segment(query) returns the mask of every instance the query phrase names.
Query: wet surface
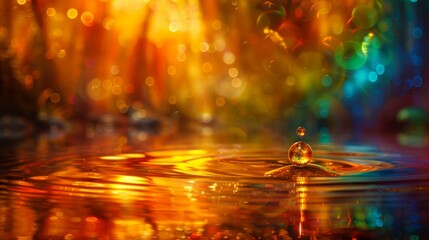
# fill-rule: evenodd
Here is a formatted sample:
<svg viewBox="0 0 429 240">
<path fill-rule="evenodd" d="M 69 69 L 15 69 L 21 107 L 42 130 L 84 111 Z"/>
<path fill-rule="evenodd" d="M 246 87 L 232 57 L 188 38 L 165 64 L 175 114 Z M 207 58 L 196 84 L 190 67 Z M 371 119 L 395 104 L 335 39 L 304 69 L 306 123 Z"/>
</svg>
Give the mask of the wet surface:
<svg viewBox="0 0 429 240">
<path fill-rule="evenodd" d="M 198 148 L 192 145 L 123 144 L 120 148 L 103 144 L 101 140 L 50 147 L 30 146 L 3 149 L 0 165 L 0 239 L 7 239 L 249 239 L 426 239 L 429 216 L 429 156 L 426 148 L 405 148 L 356 145 L 313 145 L 313 161 L 305 167 L 297 167 L 290 164 L 287 158 L 287 145 L 208 144 Z"/>
</svg>

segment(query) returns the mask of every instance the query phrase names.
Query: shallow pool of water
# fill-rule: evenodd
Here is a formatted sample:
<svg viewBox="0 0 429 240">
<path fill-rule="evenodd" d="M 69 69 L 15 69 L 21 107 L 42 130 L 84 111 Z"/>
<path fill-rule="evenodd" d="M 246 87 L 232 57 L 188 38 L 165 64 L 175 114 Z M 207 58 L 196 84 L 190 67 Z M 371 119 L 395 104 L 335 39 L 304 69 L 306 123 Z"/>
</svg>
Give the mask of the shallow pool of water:
<svg viewBox="0 0 429 240">
<path fill-rule="evenodd" d="M 2 148 L 0 166 L 0 239 L 403 239 L 416 240 L 429 239 L 429 151 L 424 147 L 400 147 L 387 144 L 380 146 L 334 144 L 330 145 L 313 145 L 313 162 L 305 167 L 296 167 L 290 164 L 287 158 L 287 146 L 282 145 L 246 144 L 195 144 L 123 143 L 107 144 L 105 139 L 100 140 L 45 143 L 15 145 Z"/>
</svg>

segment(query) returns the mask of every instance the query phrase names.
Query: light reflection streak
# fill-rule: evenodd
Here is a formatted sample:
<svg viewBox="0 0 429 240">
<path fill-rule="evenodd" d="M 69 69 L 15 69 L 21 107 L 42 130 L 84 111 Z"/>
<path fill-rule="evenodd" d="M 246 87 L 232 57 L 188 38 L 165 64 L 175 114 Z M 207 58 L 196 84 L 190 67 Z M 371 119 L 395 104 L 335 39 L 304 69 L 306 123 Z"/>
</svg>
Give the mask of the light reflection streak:
<svg viewBox="0 0 429 240">
<path fill-rule="evenodd" d="M 185 150 L 173 150 L 153 151 L 145 153 L 149 156 L 158 157 L 171 157 L 169 158 L 176 156 L 188 156 L 192 157 L 194 156 L 203 155 L 207 153 L 209 151 L 202 149 L 187 149 Z"/>
<path fill-rule="evenodd" d="M 299 231 L 298 229 L 299 234 L 299 238 L 301 238 L 303 234 L 302 227 L 302 226 L 306 221 L 304 213 L 307 209 L 306 205 L 307 199 L 307 192 L 308 190 L 306 186 L 307 182 L 307 178 L 305 177 L 297 177 L 296 180 L 296 188 L 297 196 L 299 207 L 299 216 L 300 214 L 299 221 Z"/>
</svg>

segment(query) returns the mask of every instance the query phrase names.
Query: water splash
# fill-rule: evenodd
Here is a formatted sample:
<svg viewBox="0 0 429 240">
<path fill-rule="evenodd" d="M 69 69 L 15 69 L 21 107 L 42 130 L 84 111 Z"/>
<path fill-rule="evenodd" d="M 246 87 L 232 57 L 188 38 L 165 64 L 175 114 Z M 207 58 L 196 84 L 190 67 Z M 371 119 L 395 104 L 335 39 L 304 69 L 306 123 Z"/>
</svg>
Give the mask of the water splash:
<svg viewBox="0 0 429 240">
<path fill-rule="evenodd" d="M 293 179 L 297 177 L 310 177 L 308 176 L 317 177 L 326 177 L 339 176 L 340 174 L 330 169 L 320 165 L 316 164 L 311 164 L 313 157 L 313 152 L 311 146 L 307 143 L 303 141 L 297 141 L 290 146 L 287 153 L 289 161 L 292 165 L 288 165 L 265 172 L 264 176 L 275 177 L 284 177 Z M 296 131 L 296 136 L 303 138 L 306 134 L 306 129 L 303 127 L 298 127 Z"/>
</svg>

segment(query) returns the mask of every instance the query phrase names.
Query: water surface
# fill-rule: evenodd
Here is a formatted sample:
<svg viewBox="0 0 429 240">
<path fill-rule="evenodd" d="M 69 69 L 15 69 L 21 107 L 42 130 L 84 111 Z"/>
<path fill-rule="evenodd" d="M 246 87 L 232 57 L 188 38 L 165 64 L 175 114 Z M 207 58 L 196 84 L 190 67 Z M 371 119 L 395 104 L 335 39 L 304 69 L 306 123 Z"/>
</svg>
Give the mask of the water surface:
<svg viewBox="0 0 429 240">
<path fill-rule="evenodd" d="M 388 145 L 373 146 L 363 145 L 312 145 L 314 151 L 312 163 L 304 168 L 292 166 L 287 159 L 287 145 L 237 144 L 206 144 L 202 148 L 194 144 L 141 144 L 125 143 L 119 148 L 102 140 L 54 145 L 47 147 L 29 145 L 2 149 L 0 167 L 0 239 L 414 239 L 425 239 L 429 237 L 427 229 L 429 217 L 429 156 L 424 148 L 407 148 Z"/>
</svg>

